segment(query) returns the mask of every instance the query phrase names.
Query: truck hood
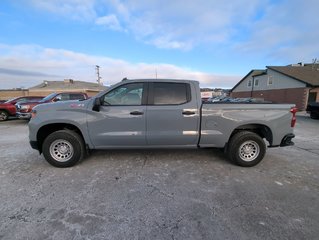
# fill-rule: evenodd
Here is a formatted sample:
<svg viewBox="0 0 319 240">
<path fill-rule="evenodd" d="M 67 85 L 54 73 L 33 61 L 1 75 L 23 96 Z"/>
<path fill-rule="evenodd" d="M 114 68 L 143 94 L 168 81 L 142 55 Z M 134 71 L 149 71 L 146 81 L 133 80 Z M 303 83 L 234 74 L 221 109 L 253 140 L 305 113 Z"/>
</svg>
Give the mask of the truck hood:
<svg viewBox="0 0 319 240">
<path fill-rule="evenodd" d="M 16 105 L 24 106 L 25 105 L 35 105 L 41 103 L 40 101 L 34 101 L 30 102 L 20 102 L 22 103 L 17 102 Z"/>
<path fill-rule="evenodd" d="M 33 109 L 37 111 L 55 111 L 62 110 L 81 109 L 86 109 L 88 104 L 89 100 L 74 100 L 70 101 L 65 101 L 50 103 L 46 103 L 40 104 L 34 107 Z"/>
</svg>

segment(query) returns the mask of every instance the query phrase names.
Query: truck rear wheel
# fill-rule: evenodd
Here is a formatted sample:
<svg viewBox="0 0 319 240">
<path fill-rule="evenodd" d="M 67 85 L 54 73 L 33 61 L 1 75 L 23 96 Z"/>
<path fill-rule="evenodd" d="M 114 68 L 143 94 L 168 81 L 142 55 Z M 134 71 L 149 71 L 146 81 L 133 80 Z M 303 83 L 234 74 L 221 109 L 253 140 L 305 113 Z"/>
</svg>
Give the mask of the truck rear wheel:
<svg viewBox="0 0 319 240">
<path fill-rule="evenodd" d="M 0 121 L 6 121 L 8 118 L 8 113 L 6 111 L 2 110 L 0 110 Z"/>
<path fill-rule="evenodd" d="M 84 157 L 85 152 L 85 148 L 83 140 L 81 136 L 75 132 L 70 130 L 60 130 L 50 134 L 44 141 L 42 148 L 43 154 L 46 160 L 52 165 L 56 167 L 69 167 L 73 166 Z"/>
<path fill-rule="evenodd" d="M 258 135 L 252 132 L 246 131 L 242 131 L 235 134 L 230 140 L 227 153 L 230 160 L 236 164 L 240 166 L 247 167 L 251 167 L 256 165 L 263 159 L 266 152 L 266 147 L 265 143 L 262 138 Z"/>
</svg>

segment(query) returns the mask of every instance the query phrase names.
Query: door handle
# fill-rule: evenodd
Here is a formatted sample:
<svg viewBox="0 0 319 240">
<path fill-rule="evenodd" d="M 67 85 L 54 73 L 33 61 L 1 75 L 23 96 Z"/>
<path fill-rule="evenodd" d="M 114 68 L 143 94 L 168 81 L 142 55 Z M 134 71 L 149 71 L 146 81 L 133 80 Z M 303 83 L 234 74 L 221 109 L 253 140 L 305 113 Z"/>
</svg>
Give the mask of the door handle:
<svg viewBox="0 0 319 240">
<path fill-rule="evenodd" d="M 195 112 L 191 111 L 183 111 L 182 114 L 185 115 L 195 115 Z"/>
<path fill-rule="evenodd" d="M 134 111 L 129 113 L 131 114 L 129 115 L 142 115 L 145 113 L 138 111 Z"/>
</svg>

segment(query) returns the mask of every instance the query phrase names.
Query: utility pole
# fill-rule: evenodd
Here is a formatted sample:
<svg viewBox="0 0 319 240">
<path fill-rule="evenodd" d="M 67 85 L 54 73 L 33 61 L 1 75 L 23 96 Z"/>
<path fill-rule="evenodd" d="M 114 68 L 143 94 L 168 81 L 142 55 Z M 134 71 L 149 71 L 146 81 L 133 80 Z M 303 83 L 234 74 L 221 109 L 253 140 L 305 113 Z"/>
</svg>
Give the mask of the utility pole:
<svg viewBox="0 0 319 240">
<path fill-rule="evenodd" d="M 102 85 L 100 74 L 99 70 L 100 68 L 100 66 L 98 65 L 95 66 L 97 77 L 97 81 L 99 85 Z"/>
</svg>

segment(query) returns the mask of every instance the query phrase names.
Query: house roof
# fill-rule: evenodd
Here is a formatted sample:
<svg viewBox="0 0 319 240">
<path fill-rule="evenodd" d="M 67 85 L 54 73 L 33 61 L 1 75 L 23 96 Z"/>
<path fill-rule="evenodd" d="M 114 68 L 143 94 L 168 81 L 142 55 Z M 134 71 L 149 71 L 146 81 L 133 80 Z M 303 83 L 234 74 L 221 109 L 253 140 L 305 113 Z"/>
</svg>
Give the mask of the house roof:
<svg viewBox="0 0 319 240">
<path fill-rule="evenodd" d="M 297 65 L 279 66 L 267 66 L 267 68 L 275 71 L 299 81 L 300 81 L 307 84 L 308 86 L 315 87 L 319 86 L 319 64 L 304 64 L 306 65 L 299 64 L 295 64 Z"/>
<path fill-rule="evenodd" d="M 63 81 L 43 81 L 42 83 L 32 87 L 28 89 L 31 90 L 54 90 L 52 91 L 59 90 L 82 90 L 101 91 L 107 88 L 96 83 L 80 81 L 76 81 L 71 79 L 66 79 Z"/>
<path fill-rule="evenodd" d="M 266 66 L 267 69 L 270 69 L 277 72 L 289 77 L 306 84 L 310 87 L 319 87 L 319 64 L 303 64 L 299 63 L 301 64 L 294 64 L 286 66 Z M 267 74 L 267 70 L 251 70 L 248 74 L 239 81 L 231 90 L 232 91 L 243 81 L 249 76 L 258 76 L 262 75 Z"/>
<path fill-rule="evenodd" d="M 230 91 L 231 92 L 242 82 L 249 76 L 251 75 L 252 77 L 257 76 L 263 75 L 266 74 L 266 70 L 260 70 L 254 69 L 256 70 L 252 70 L 237 83 Z"/>
</svg>

